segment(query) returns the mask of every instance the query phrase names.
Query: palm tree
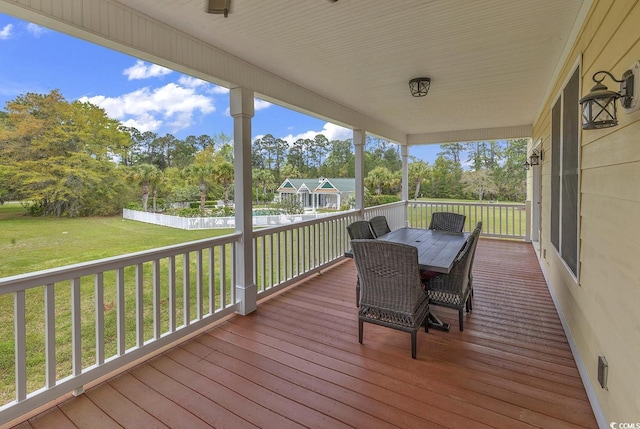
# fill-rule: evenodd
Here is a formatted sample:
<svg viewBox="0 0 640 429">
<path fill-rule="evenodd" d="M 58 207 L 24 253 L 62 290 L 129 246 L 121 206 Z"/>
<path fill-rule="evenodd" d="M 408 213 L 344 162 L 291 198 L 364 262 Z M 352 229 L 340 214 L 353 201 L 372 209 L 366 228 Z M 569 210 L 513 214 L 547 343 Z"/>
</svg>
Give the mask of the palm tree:
<svg viewBox="0 0 640 429">
<path fill-rule="evenodd" d="M 223 186 L 224 190 L 224 203 L 226 204 L 229 199 L 229 193 L 230 189 L 233 184 L 234 180 L 234 168 L 232 164 L 224 160 L 220 159 L 216 165 L 214 170 L 214 174 L 215 180 Z"/>
<path fill-rule="evenodd" d="M 207 185 L 212 180 L 214 172 L 214 168 L 213 164 L 207 163 L 197 163 L 191 165 L 184 170 L 187 180 L 198 185 L 200 193 L 200 210 L 204 212 L 206 197 Z"/>
<path fill-rule="evenodd" d="M 150 185 L 152 184 L 154 200 L 154 210 L 155 208 L 155 200 L 156 188 L 161 179 L 162 173 L 155 165 L 144 163 L 133 166 L 126 176 L 126 180 L 140 185 L 142 189 L 141 193 L 142 195 L 142 206 L 144 211 L 147 211 L 148 206 L 149 190 Z"/>
</svg>

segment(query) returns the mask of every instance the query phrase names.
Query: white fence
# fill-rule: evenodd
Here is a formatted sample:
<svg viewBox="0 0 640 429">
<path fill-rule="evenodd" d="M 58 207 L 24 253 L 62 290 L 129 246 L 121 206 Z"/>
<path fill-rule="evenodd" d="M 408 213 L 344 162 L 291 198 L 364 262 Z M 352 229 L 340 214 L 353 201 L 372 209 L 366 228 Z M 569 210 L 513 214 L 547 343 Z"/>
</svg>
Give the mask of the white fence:
<svg viewBox="0 0 640 429">
<path fill-rule="evenodd" d="M 128 209 L 123 209 L 123 218 L 158 225 L 188 230 L 194 230 L 224 228 L 235 228 L 235 217 L 206 217 L 190 218 L 132 210 Z M 312 220 L 332 215 L 325 213 L 316 213 L 312 214 L 280 215 L 257 216 L 253 216 L 253 227 L 264 227 L 286 225 L 296 222 L 300 222 Z"/>
</svg>

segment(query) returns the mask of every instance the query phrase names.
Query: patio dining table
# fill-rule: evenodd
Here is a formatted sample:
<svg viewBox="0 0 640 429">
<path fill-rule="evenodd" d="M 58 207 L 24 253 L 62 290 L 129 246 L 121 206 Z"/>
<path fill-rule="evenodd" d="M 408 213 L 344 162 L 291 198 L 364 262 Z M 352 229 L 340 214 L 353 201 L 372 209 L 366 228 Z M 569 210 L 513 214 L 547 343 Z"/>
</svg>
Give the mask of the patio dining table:
<svg viewBox="0 0 640 429">
<path fill-rule="evenodd" d="M 449 273 L 453 266 L 456 257 L 462 249 L 470 233 L 464 232 L 454 232 L 435 230 L 420 228 L 411 228 L 407 227 L 394 230 L 377 238 L 379 240 L 383 240 L 398 243 L 407 244 L 416 247 L 418 251 L 418 263 L 421 270 L 427 270 L 445 274 Z M 433 328 L 448 331 L 450 325 L 442 322 L 435 314 L 430 313 L 429 318 L 429 326 Z M 354 257 L 350 249 L 344 255 L 348 257 Z"/>
</svg>

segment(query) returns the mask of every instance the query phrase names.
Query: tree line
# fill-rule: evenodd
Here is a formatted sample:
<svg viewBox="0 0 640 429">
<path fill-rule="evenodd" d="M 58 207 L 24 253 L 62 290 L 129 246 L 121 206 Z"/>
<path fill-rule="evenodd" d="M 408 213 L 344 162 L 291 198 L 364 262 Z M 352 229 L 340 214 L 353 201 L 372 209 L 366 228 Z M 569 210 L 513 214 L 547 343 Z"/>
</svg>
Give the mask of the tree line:
<svg viewBox="0 0 640 429">
<path fill-rule="evenodd" d="M 234 167 L 232 138 L 224 134 L 191 136 L 181 139 L 169 134 L 162 136 L 149 131 L 142 132 L 109 117 L 103 109 L 92 104 L 66 100 L 58 90 L 46 94 L 28 93 L 6 103 L 5 110 L 0 112 L 0 201 L 21 200 L 30 214 L 48 216 L 89 216 L 118 214 L 122 208 L 135 202 L 144 210 L 158 209 L 174 202 L 199 201 L 199 210 L 203 211 L 208 200 L 232 201 L 233 197 Z M 415 197 L 487 197 L 514 200 L 524 199 L 524 173 L 521 168 L 526 150 L 526 139 L 509 142 L 482 142 L 445 145 L 433 165 L 413 158 L 409 166 L 411 195 Z M 268 133 L 252 142 L 253 196 L 257 203 L 271 202 L 277 188 L 285 178 L 355 177 L 355 157 L 351 139 L 329 141 L 323 134 L 289 143 Z M 365 150 L 365 185 L 371 194 L 399 195 L 401 186 L 401 161 L 398 145 L 367 135 Z"/>
</svg>

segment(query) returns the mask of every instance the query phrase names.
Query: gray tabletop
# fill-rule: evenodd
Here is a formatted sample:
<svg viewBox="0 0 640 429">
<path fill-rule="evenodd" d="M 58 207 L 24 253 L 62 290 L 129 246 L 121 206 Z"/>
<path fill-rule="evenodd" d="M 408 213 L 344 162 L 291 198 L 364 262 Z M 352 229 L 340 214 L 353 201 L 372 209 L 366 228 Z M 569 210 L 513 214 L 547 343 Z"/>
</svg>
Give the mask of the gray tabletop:
<svg viewBox="0 0 640 429">
<path fill-rule="evenodd" d="M 444 273 L 449 273 L 453 265 L 455 258 L 462 248 L 470 233 L 459 233 L 433 230 L 421 228 L 399 228 L 377 238 L 383 240 L 415 246 L 418 250 L 418 261 L 421 269 Z"/>
</svg>

